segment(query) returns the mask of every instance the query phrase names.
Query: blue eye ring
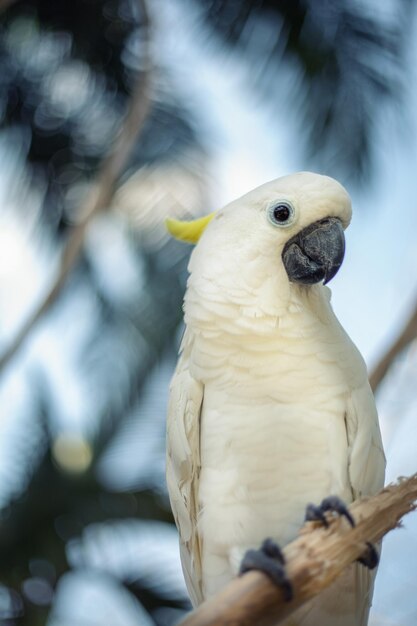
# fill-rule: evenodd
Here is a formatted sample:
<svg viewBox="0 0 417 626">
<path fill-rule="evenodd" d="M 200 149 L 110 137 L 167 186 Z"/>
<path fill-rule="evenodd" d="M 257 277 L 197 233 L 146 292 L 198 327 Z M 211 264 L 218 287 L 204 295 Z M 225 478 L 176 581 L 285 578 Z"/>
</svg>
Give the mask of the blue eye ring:
<svg viewBox="0 0 417 626">
<path fill-rule="evenodd" d="M 272 225 L 276 227 L 285 228 L 290 226 L 294 223 L 295 217 L 295 212 L 294 208 L 290 202 L 284 200 L 275 202 L 267 207 L 267 213 L 268 219 Z"/>
</svg>

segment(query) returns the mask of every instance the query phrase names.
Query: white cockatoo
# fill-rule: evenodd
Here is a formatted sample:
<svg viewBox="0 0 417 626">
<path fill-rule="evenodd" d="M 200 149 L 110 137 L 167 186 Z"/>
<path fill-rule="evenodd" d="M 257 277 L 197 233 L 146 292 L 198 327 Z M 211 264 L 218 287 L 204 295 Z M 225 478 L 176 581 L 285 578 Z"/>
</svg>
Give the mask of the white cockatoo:
<svg viewBox="0 0 417 626">
<path fill-rule="evenodd" d="M 181 558 L 186 582 L 193 604 L 198 605 L 236 575 L 246 550 L 257 548 L 267 536 L 283 546 L 295 538 L 303 523 L 306 505 L 334 494 L 348 504 L 358 497 L 375 493 L 383 486 L 385 461 L 375 405 L 363 359 L 339 323 L 330 305 L 330 290 L 325 285 L 338 271 L 344 256 L 344 231 L 351 219 L 351 201 L 345 189 L 332 178 L 303 171 L 268 182 L 216 212 L 193 222 L 166 221 L 172 235 L 196 245 L 191 255 L 184 307 L 186 328 L 170 392 L 167 429 L 167 481 L 173 513 L 179 531 Z M 372 591 L 373 573 L 356 562 L 328 589 L 295 612 L 285 624 L 295 626 L 363 626 L 367 623 Z"/>
</svg>

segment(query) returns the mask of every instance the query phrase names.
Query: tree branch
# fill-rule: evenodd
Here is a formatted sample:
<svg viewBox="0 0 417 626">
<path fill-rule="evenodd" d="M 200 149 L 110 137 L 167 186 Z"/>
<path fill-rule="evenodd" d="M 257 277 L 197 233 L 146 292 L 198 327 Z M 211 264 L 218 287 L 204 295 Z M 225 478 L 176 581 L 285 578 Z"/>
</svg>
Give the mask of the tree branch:
<svg viewBox="0 0 417 626">
<path fill-rule="evenodd" d="M 143 68 L 140 72 L 128 105 L 128 110 L 113 146 L 108 155 L 103 161 L 95 183 L 91 187 L 83 204 L 78 213 L 83 216 L 80 222 L 70 233 L 63 252 L 58 272 L 53 284 L 41 303 L 24 324 L 10 345 L 0 359 L 0 373 L 20 348 L 31 331 L 49 308 L 56 300 L 79 256 L 82 249 L 85 233 L 91 221 L 98 212 L 109 205 L 115 190 L 117 180 L 135 144 L 138 134 L 142 129 L 150 108 L 150 89 L 151 67 L 149 39 L 150 41 L 150 22 L 146 4 L 146 0 L 138 0 L 142 18 L 142 34 L 144 42 Z"/>
<path fill-rule="evenodd" d="M 394 360 L 417 336 L 417 305 L 416 305 L 411 316 L 408 320 L 398 337 L 392 345 L 383 356 L 372 372 L 369 378 L 372 389 L 375 392 L 384 378 Z"/>
<path fill-rule="evenodd" d="M 204 603 L 177 626 L 272 626 L 286 618 L 305 602 L 312 598 L 334 581 L 347 566 L 363 554 L 367 542 L 378 542 L 388 531 L 397 527 L 402 516 L 416 508 L 417 492 L 417 473 L 409 478 L 400 480 L 395 484 L 385 488 L 375 496 L 355 502 L 348 508 L 356 521 L 356 527 L 352 529 L 344 519 L 327 516 L 331 526 L 327 530 L 316 523 L 307 522 L 300 531 L 299 537 L 283 550 L 286 559 L 288 575 L 293 584 L 294 598 L 291 602 L 285 602 L 281 592 L 265 575 L 259 572 L 250 572 L 234 580 L 218 594 Z"/>
</svg>

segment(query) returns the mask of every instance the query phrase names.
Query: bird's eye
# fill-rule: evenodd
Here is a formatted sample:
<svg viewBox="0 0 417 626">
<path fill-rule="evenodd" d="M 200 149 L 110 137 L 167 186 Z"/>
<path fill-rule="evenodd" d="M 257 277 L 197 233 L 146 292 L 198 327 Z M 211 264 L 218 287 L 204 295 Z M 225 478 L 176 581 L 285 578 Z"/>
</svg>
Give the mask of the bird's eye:
<svg viewBox="0 0 417 626">
<path fill-rule="evenodd" d="M 271 223 L 275 226 L 285 227 L 291 225 L 294 220 L 294 214 L 295 214 L 293 206 L 288 202 L 281 201 L 272 205 L 268 207 L 268 218 Z"/>
</svg>

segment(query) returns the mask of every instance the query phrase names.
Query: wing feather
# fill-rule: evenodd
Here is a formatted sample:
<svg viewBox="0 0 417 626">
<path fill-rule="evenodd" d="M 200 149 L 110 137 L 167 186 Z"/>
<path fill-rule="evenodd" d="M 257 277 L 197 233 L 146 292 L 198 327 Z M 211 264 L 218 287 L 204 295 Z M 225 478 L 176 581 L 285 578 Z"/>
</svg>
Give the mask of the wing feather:
<svg viewBox="0 0 417 626">
<path fill-rule="evenodd" d="M 352 392 L 348 402 L 346 419 L 348 442 L 350 452 L 349 459 L 349 477 L 354 499 L 375 494 L 382 488 L 384 484 L 386 459 L 384 454 L 375 401 L 368 380 L 363 385 Z M 354 569 L 356 581 L 357 614 L 358 624 L 363 625 L 367 624 L 370 609 L 376 570 L 372 571 L 356 563 Z"/>
<path fill-rule="evenodd" d="M 189 347 L 186 334 L 183 341 L 182 353 L 171 383 L 167 422 L 167 466 L 166 471 L 168 488 L 173 515 L 180 535 L 180 554 L 185 580 L 194 607 L 203 601 L 202 588 L 201 541 L 197 531 L 198 521 L 198 485 L 200 469 L 200 420 L 204 391 L 203 385 L 192 377 L 189 370 Z"/>
<path fill-rule="evenodd" d="M 350 452 L 349 457 L 349 477 L 354 498 L 376 494 L 383 487 L 384 483 L 386 463 L 379 426 L 377 412 L 374 398 L 368 382 L 353 390 L 348 401 L 346 419 L 348 443 Z"/>
</svg>

